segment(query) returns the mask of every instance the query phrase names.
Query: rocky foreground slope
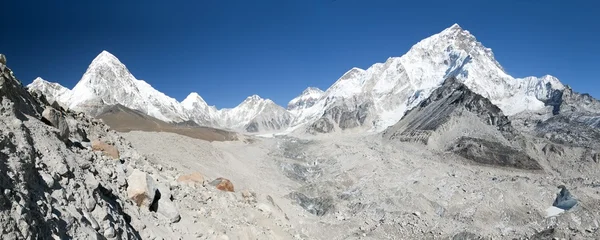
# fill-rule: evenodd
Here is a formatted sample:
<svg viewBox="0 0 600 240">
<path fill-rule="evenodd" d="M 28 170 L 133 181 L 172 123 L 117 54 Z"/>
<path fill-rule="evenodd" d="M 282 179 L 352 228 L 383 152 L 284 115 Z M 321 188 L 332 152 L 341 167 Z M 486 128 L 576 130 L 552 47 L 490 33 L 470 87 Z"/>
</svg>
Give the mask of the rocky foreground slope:
<svg viewBox="0 0 600 240">
<path fill-rule="evenodd" d="M 266 207 L 258 208 L 257 194 L 237 188 L 226 178 L 205 179 L 201 174 L 192 171 L 176 172 L 153 163 L 133 149 L 129 143 L 100 120 L 89 118 L 84 114 L 66 111 L 56 104 L 50 105 L 43 95 L 29 94 L 6 65 L 6 59 L 0 54 L 0 114 L 0 226 L 0 239 L 226 239 L 230 237 L 242 239 L 273 239 L 292 238 L 286 231 L 274 232 L 265 229 L 278 229 L 278 222 L 263 215 Z"/>
</svg>

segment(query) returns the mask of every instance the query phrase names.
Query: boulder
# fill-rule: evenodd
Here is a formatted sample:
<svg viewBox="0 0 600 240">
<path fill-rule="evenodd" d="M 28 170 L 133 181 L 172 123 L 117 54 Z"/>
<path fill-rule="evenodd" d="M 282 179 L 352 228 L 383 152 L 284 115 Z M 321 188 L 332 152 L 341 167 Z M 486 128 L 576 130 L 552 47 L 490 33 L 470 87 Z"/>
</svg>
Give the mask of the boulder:
<svg viewBox="0 0 600 240">
<path fill-rule="evenodd" d="M 194 173 L 193 173 L 185 175 L 181 175 L 177 180 L 178 183 L 191 184 L 203 184 L 204 180 L 204 178 L 201 173 L 196 172 Z"/>
<path fill-rule="evenodd" d="M 211 185 L 216 186 L 217 189 L 224 191 L 234 192 L 234 187 L 230 180 L 223 178 L 220 177 L 215 180 L 211 182 Z"/>
<path fill-rule="evenodd" d="M 107 227 L 109 228 L 105 229 L 104 234 L 105 237 L 110 239 L 111 238 L 115 238 L 116 234 L 115 236 L 115 229 L 112 227 Z"/>
<path fill-rule="evenodd" d="M 158 205 L 157 212 L 167 218 L 171 223 L 175 223 L 180 221 L 181 217 L 176 206 L 174 202 L 165 197 L 161 197 L 158 202 Z"/>
<path fill-rule="evenodd" d="M 46 183 L 47 187 L 52 188 L 54 187 L 55 181 L 53 177 L 49 174 L 42 172 L 39 173 L 43 181 Z"/>
<path fill-rule="evenodd" d="M 118 149 L 114 146 L 98 140 L 95 140 L 91 142 L 91 144 L 92 150 L 96 151 L 100 151 L 107 156 L 108 156 L 114 159 L 119 159 L 119 153 Z"/>
<path fill-rule="evenodd" d="M 128 178 L 127 183 L 128 181 L 127 193 L 129 198 L 135 202 L 139 207 L 150 207 L 153 203 L 157 188 L 154 184 L 154 180 L 147 174 L 141 171 L 136 169 L 131 174 Z"/>
<path fill-rule="evenodd" d="M 6 65 L 7 60 L 4 54 L 0 54 L 0 64 L 5 65 Z"/>
<path fill-rule="evenodd" d="M 68 124 L 65 118 L 62 113 L 51 107 L 46 107 L 42 113 L 42 120 L 46 122 L 52 126 L 59 129 L 59 135 L 61 139 L 66 140 L 68 139 L 70 131 L 69 128 Z"/>
</svg>

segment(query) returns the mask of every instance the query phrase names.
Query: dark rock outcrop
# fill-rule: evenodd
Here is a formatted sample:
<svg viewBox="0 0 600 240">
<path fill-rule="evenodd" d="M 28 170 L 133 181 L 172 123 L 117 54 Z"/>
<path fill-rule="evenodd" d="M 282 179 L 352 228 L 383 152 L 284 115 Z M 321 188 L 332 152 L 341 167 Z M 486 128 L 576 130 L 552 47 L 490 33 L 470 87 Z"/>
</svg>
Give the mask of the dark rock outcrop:
<svg viewBox="0 0 600 240">
<path fill-rule="evenodd" d="M 315 133 L 327 133 L 332 132 L 335 128 L 336 125 L 342 130 L 350 129 L 358 127 L 363 126 L 368 118 L 372 103 L 368 102 L 355 106 L 341 105 L 328 108 L 323 114 L 320 119 L 311 124 L 308 129 L 308 133 L 314 134 Z"/>
<path fill-rule="evenodd" d="M 414 141 L 429 144 L 435 133 L 436 138 L 433 138 L 439 150 L 453 152 L 465 158 L 478 163 L 532 170 L 542 169 L 539 163 L 533 159 L 523 150 L 516 148 L 519 135 L 512 125 L 510 121 L 496 105 L 486 98 L 472 91 L 453 77 L 448 79 L 426 99 L 413 109 L 409 110 L 399 122 L 384 131 L 383 136 L 388 139 L 404 141 Z"/>
<path fill-rule="evenodd" d="M 542 168 L 537 161 L 532 158 L 522 151 L 512 148 L 508 146 L 480 139 L 466 137 L 462 137 L 456 142 L 454 147 L 449 150 L 465 158 L 482 164 L 516 168 L 530 170 L 541 170 Z"/>
</svg>

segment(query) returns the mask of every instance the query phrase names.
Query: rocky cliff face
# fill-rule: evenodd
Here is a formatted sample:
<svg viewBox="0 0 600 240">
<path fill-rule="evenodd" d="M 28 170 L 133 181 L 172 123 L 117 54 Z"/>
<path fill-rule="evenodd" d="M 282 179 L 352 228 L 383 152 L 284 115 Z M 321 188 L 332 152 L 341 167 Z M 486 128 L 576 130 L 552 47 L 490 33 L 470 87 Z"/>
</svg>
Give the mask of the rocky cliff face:
<svg viewBox="0 0 600 240">
<path fill-rule="evenodd" d="M 546 138 L 556 143 L 582 147 L 586 147 L 600 149 L 600 143 L 595 139 L 600 139 L 600 102 L 587 94 L 582 94 L 575 92 L 568 86 L 564 91 L 557 91 L 549 104 L 552 108 L 552 114 L 548 113 L 541 119 L 533 117 L 531 121 L 537 123 L 533 125 L 534 131 L 537 136 Z"/>
<path fill-rule="evenodd" d="M 441 87 L 432 92 L 430 96 L 408 112 L 400 121 L 383 132 L 383 137 L 394 140 L 422 142 L 437 150 L 450 151 L 478 163 L 503 166 L 507 166 L 526 169 L 538 170 L 542 168 L 537 161 L 528 156 L 527 152 L 513 141 L 519 136 L 506 115 L 487 98 L 475 93 L 462 83 L 458 82 L 456 78 L 448 78 Z"/>
</svg>

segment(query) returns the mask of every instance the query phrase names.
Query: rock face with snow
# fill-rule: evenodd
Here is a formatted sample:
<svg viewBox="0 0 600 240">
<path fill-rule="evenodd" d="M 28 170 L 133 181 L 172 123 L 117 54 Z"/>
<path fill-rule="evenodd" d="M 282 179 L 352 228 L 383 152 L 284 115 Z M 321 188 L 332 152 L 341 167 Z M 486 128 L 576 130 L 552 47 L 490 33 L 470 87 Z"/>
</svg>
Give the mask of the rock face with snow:
<svg viewBox="0 0 600 240">
<path fill-rule="evenodd" d="M 127 107 L 141 111 L 149 115 L 162 120 L 180 122 L 178 121 L 187 120 L 185 116 L 182 116 L 182 107 L 175 99 L 171 98 L 160 92 L 144 81 L 136 79 L 129 71 L 123 63 L 110 53 L 103 51 L 94 59 L 81 79 L 73 89 L 69 101 L 69 108 L 86 112 L 91 112 L 103 106 L 96 106 L 95 103 L 102 102 L 103 105 L 111 105 L 120 104 Z"/>
<path fill-rule="evenodd" d="M 222 109 L 220 112 L 220 126 L 225 126 L 231 129 L 241 129 L 248 132 L 261 132 L 285 129 L 288 127 L 292 119 L 292 115 L 286 110 L 269 99 L 264 99 L 257 95 L 252 95 L 244 100 L 244 101 L 234 108 L 230 109 Z"/>
<path fill-rule="evenodd" d="M 378 63 L 365 70 L 354 68 L 347 72 L 329 88 L 312 108 L 305 110 L 295 122 L 300 123 L 312 123 L 308 130 L 319 132 L 318 126 L 334 125 L 341 129 L 352 128 L 360 126 L 379 131 L 399 121 L 406 111 L 416 106 L 425 99 L 448 78 L 454 77 L 473 91 L 489 99 L 507 115 L 513 115 L 520 112 L 539 110 L 545 107 L 546 102 L 552 99 L 555 90 L 560 90 L 565 87 L 555 78 L 551 76 L 516 79 L 507 74 L 495 59 L 491 49 L 484 47 L 473 35 L 456 24 L 441 32 L 425 39 L 416 44 L 403 57 L 393 57 L 382 63 Z"/>
<path fill-rule="evenodd" d="M 27 88 L 35 90 L 44 95 L 49 103 L 57 102 L 63 106 L 68 106 L 67 104 L 70 98 L 71 90 L 63 86 L 58 83 L 52 83 L 38 77 L 31 84 L 27 85 Z"/>
<path fill-rule="evenodd" d="M 304 109 L 312 107 L 318 100 L 320 100 L 324 93 L 321 89 L 313 87 L 309 87 L 303 91 L 300 95 L 293 99 L 288 103 L 287 109 L 292 112 L 296 112 L 301 111 Z"/>
<path fill-rule="evenodd" d="M 191 92 L 181 103 L 181 104 L 189 118 L 191 120 L 201 125 L 210 126 L 219 126 L 218 122 L 220 113 L 214 106 L 209 106 L 199 94 L 195 92 Z"/>
<path fill-rule="evenodd" d="M 432 92 L 430 96 L 414 108 L 408 111 L 404 117 L 397 123 L 384 131 L 383 136 L 389 139 L 404 141 L 415 141 L 424 143 L 435 149 L 454 152 L 463 157 L 479 163 L 537 170 L 541 169 L 539 163 L 528 155 L 515 140 L 519 135 L 509 120 L 498 107 L 482 96 L 473 92 L 455 78 L 451 77 L 444 82 L 441 87 Z"/>
</svg>

